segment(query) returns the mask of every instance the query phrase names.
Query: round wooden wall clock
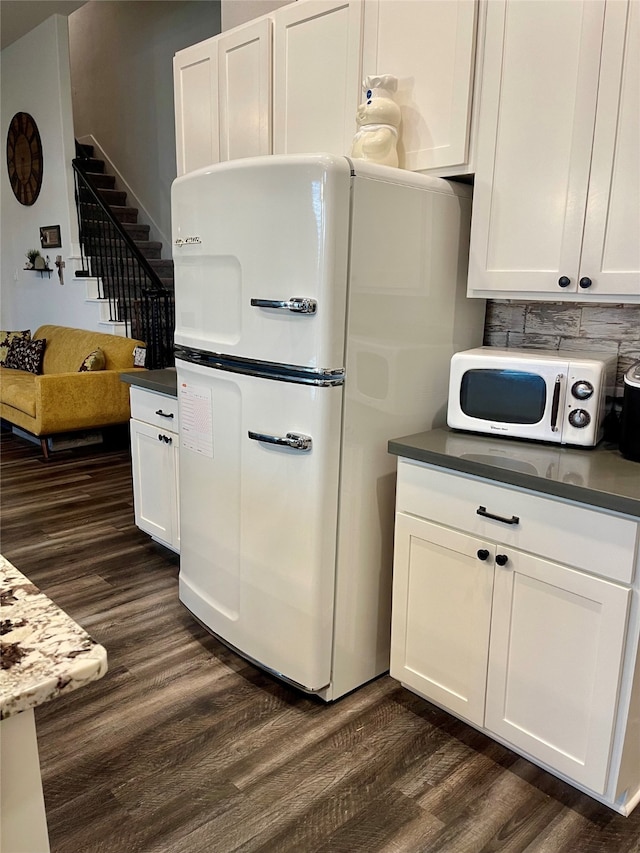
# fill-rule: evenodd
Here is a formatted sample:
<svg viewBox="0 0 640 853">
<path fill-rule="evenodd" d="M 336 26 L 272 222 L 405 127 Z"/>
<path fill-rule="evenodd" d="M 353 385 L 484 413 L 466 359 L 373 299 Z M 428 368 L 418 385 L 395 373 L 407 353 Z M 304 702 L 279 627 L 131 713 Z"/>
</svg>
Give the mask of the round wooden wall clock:
<svg viewBox="0 0 640 853">
<path fill-rule="evenodd" d="M 9 126 L 6 151 L 8 175 L 14 195 L 21 204 L 29 206 L 34 204 L 41 189 L 43 173 L 43 159 L 41 138 L 35 121 L 32 116 L 24 112 L 18 112 L 13 117 Z"/>
</svg>

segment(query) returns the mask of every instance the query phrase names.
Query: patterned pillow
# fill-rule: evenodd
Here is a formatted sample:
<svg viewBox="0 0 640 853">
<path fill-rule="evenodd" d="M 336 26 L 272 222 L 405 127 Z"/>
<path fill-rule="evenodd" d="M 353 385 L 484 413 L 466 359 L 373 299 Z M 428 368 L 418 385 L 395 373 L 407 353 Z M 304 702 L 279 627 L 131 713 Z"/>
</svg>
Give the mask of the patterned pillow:
<svg viewBox="0 0 640 853">
<path fill-rule="evenodd" d="M 26 371 L 36 374 L 41 374 L 44 354 L 46 343 L 46 339 L 35 339 L 31 341 L 27 341 L 19 338 L 14 338 L 10 344 L 4 367 Z"/>
<path fill-rule="evenodd" d="M 17 338 L 27 341 L 31 340 L 31 334 L 30 330 L 24 330 L 22 331 L 0 331 L 0 365 L 4 365 L 9 347 L 12 340 Z"/>
<path fill-rule="evenodd" d="M 105 369 L 106 359 L 102 348 L 98 348 L 91 352 L 82 362 L 77 372 L 97 371 Z"/>
</svg>

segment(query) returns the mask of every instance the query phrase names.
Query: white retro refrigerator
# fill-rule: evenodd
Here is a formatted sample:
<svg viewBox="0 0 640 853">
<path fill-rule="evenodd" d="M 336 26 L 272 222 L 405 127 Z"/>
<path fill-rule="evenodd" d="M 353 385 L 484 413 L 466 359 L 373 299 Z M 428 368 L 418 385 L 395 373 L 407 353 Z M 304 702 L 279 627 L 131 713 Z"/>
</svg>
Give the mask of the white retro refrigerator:
<svg viewBox="0 0 640 853">
<path fill-rule="evenodd" d="M 387 440 L 444 424 L 451 353 L 482 343 L 484 302 L 465 299 L 471 194 L 466 186 L 334 155 L 263 156 L 217 164 L 177 178 L 172 189 L 176 314 L 175 342 L 180 420 L 181 601 L 201 623 L 240 654 L 297 687 L 331 701 L 389 669 L 391 571 L 396 459 L 387 453 Z"/>
</svg>

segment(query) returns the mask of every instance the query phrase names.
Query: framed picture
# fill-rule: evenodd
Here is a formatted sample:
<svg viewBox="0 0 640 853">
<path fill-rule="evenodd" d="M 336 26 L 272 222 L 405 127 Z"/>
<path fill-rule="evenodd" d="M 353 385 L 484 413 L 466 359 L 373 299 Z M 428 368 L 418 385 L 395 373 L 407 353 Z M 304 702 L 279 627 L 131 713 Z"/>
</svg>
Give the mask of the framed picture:
<svg viewBox="0 0 640 853">
<path fill-rule="evenodd" d="M 134 349 L 134 367 L 144 367 L 146 360 L 146 347 L 142 347 L 136 346 Z"/>
<path fill-rule="evenodd" d="M 57 248 L 61 247 L 61 234 L 59 225 L 50 226 L 40 227 L 40 232 L 41 248 Z"/>
</svg>

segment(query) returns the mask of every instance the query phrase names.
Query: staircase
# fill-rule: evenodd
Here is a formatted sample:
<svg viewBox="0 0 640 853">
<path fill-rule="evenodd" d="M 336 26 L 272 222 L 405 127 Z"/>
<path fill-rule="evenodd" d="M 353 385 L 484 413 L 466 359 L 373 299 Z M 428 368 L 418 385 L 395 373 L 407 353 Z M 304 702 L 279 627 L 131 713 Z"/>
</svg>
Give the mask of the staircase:
<svg viewBox="0 0 640 853">
<path fill-rule="evenodd" d="M 115 188 L 115 176 L 106 173 L 104 161 L 94 157 L 94 147 L 76 143 L 77 156 L 73 163 L 76 180 L 76 200 L 84 269 L 76 272 L 76 277 L 92 277 L 98 281 L 98 298 L 108 306 L 109 322 L 122 323 L 123 333 L 145 341 L 147 345 L 147 367 L 165 367 L 173 364 L 174 286 L 173 261 L 161 258 L 162 243 L 149 240 L 149 226 L 138 222 L 138 208 L 127 206 L 127 193 Z"/>
</svg>

